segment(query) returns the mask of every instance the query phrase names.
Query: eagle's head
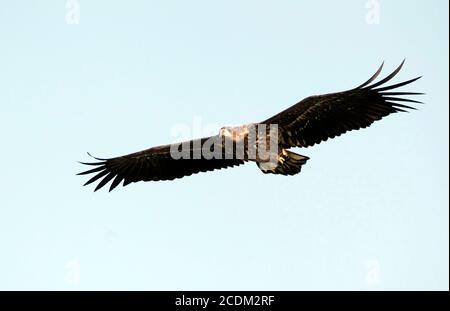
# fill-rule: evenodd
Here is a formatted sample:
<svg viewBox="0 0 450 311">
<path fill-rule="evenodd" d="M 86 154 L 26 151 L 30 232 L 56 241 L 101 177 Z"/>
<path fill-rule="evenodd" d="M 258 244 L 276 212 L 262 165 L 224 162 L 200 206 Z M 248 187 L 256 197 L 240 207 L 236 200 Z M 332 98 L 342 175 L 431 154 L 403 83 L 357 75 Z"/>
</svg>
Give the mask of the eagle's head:
<svg viewBox="0 0 450 311">
<path fill-rule="evenodd" d="M 231 127 L 222 127 L 220 130 L 219 135 L 220 137 L 229 138 L 233 138 L 233 128 Z"/>
<path fill-rule="evenodd" d="M 224 127 L 220 129 L 219 136 L 225 138 L 231 139 L 236 141 L 244 139 L 249 133 L 249 127 L 246 125 L 242 126 L 232 127 Z"/>
</svg>

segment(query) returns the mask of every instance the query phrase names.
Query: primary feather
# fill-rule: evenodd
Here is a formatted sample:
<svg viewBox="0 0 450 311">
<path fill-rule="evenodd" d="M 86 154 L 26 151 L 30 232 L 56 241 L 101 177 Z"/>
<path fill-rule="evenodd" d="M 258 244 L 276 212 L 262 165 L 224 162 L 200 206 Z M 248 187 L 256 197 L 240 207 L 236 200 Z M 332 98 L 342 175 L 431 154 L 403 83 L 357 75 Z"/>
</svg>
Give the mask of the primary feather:
<svg viewBox="0 0 450 311">
<path fill-rule="evenodd" d="M 404 62 L 391 74 L 381 81 L 371 85 L 381 72 L 383 64 L 370 79 L 358 87 L 348 91 L 309 97 L 304 99 L 295 105 L 263 122 L 267 124 L 279 124 L 281 142 L 284 147 L 308 147 L 338 136 L 350 131 L 368 127 L 374 122 L 393 113 L 402 112 L 414 108 L 399 102 L 416 103 L 421 103 L 414 100 L 398 97 L 405 95 L 422 95 L 421 93 L 401 92 L 386 92 L 417 81 L 420 77 L 401 83 L 378 88 L 388 82 L 398 74 L 404 63 Z"/>
</svg>

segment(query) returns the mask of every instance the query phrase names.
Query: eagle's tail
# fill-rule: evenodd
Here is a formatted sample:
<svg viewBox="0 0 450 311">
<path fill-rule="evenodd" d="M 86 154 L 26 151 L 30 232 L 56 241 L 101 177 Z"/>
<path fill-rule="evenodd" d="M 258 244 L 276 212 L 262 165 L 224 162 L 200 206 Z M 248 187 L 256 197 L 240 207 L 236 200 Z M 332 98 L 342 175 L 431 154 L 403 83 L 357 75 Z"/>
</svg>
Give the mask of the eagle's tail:
<svg viewBox="0 0 450 311">
<path fill-rule="evenodd" d="M 263 173 L 268 174 L 291 175 L 295 175 L 300 173 L 302 165 L 306 164 L 309 159 L 308 157 L 297 154 L 283 149 L 281 153 L 280 153 L 278 157 L 278 161 L 276 166 L 261 162 L 257 162 L 258 167 L 260 168 Z"/>
</svg>

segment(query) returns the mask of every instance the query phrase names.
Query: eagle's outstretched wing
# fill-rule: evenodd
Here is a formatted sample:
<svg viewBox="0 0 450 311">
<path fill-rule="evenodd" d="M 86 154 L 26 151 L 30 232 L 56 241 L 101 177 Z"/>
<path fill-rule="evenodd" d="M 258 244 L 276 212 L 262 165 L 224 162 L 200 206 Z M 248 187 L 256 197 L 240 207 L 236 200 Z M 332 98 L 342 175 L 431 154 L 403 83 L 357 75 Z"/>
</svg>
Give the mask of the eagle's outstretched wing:
<svg viewBox="0 0 450 311">
<path fill-rule="evenodd" d="M 100 162 L 88 163 L 80 162 L 83 164 L 94 166 L 94 168 L 77 175 L 83 175 L 95 173 L 95 175 L 83 185 L 87 185 L 100 180 L 94 191 L 96 191 L 104 186 L 113 179 L 109 191 L 113 190 L 116 187 L 123 181 L 123 187 L 133 182 L 144 181 L 150 181 L 171 180 L 194 174 L 218 169 L 227 168 L 243 164 L 244 160 L 234 159 L 228 159 L 224 156 L 220 159 L 216 158 L 206 159 L 203 150 L 206 140 L 220 139 L 218 136 L 199 139 L 185 143 L 187 147 L 184 151 L 189 154 L 189 158 L 174 159 L 171 153 L 171 147 L 175 145 L 178 149 L 182 144 L 168 145 L 155 147 L 128 155 L 107 159 L 102 159 L 94 158 Z"/>
<path fill-rule="evenodd" d="M 281 145 L 286 148 L 293 147 L 308 147 L 341 135 L 348 131 L 361 129 L 369 126 L 374 122 L 390 114 L 415 108 L 401 104 L 401 102 L 420 103 L 420 102 L 397 96 L 412 95 L 422 95 L 422 93 L 404 92 L 392 92 L 391 90 L 407 85 L 421 78 L 420 77 L 389 86 L 383 85 L 396 76 L 403 66 L 404 60 L 395 71 L 384 79 L 371 85 L 378 76 L 383 68 L 383 64 L 371 78 L 357 88 L 344 92 L 308 97 L 293 106 L 263 122 L 263 124 L 278 124 Z"/>
</svg>

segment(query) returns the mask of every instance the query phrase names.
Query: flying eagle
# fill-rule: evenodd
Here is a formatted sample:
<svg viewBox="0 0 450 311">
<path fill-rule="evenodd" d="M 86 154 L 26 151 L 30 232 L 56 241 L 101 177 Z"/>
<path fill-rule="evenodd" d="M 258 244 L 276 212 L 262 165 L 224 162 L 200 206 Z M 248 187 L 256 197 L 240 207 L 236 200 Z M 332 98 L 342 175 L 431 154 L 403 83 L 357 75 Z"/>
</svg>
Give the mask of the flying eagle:
<svg viewBox="0 0 450 311">
<path fill-rule="evenodd" d="M 87 185 L 100 180 L 94 191 L 96 191 L 112 181 L 109 192 L 123 182 L 123 187 L 133 182 L 173 180 L 197 173 L 238 166 L 248 162 L 255 162 L 264 174 L 297 175 L 309 158 L 289 151 L 293 147 L 309 147 L 352 130 L 357 130 L 368 127 L 376 121 L 393 113 L 406 111 L 414 108 L 400 103 L 421 103 L 421 102 L 401 97 L 411 95 L 423 95 L 423 93 L 391 91 L 420 79 L 420 77 L 396 84 L 386 86 L 385 84 L 397 75 L 403 66 L 404 60 L 395 71 L 378 82 L 373 83 L 382 71 L 384 63 L 370 79 L 356 88 L 347 91 L 308 97 L 289 108 L 262 122 L 249 124 L 237 127 L 223 127 L 218 135 L 177 144 L 160 146 L 118 157 L 106 159 L 95 158 L 98 162 L 84 164 L 94 167 L 77 175 L 96 174 L 84 184 Z M 276 146 L 266 153 L 268 145 L 272 146 L 274 141 Z"/>
</svg>

